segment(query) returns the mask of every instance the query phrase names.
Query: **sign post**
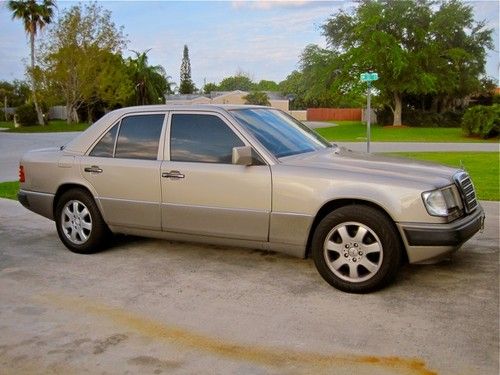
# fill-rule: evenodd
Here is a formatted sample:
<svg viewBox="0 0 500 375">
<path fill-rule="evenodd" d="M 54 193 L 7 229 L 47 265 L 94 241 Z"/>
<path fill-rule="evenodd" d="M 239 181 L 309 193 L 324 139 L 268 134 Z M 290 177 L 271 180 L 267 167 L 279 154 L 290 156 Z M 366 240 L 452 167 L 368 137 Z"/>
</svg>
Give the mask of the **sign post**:
<svg viewBox="0 0 500 375">
<path fill-rule="evenodd" d="M 378 74 L 373 72 L 366 72 L 368 73 L 363 73 L 359 76 L 362 82 L 367 82 L 368 87 L 367 90 L 367 145 L 367 153 L 370 153 L 371 126 L 371 82 L 374 81 L 378 80 Z"/>
</svg>

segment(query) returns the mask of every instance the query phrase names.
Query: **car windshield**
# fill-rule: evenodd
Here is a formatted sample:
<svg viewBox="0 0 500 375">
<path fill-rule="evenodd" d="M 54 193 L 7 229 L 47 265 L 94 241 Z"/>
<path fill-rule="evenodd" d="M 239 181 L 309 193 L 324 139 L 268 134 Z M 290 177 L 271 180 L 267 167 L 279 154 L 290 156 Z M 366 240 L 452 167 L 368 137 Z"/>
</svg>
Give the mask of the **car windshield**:
<svg viewBox="0 0 500 375">
<path fill-rule="evenodd" d="M 278 110 L 267 108 L 247 108 L 231 110 L 231 112 L 238 122 L 246 129 L 265 147 L 277 158 L 309 152 L 331 147 L 331 144 L 316 133 L 292 117 Z"/>
</svg>

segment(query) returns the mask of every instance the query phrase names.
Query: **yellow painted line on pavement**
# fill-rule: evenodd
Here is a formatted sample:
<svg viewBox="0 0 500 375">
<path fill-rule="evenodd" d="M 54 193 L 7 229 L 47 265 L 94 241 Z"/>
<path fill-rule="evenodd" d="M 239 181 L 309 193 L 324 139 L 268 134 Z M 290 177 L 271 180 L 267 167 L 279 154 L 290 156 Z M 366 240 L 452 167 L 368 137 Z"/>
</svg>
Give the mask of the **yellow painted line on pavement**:
<svg viewBox="0 0 500 375">
<path fill-rule="evenodd" d="M 296 371 L 302 369 L 308 372 L 313 371 L 323 373 L 345 373 L 354 371 L 368 374 L 376 368 L 382 373 L 388 373 L 410 375 L 436 375 L 437 373 L 428 369 L 423 361 L 416 359 L 392 357 L 349 355 L 329 355 L 311 352 L 304 352 L 228 342 L 219 338 L 212 337 L 143 317 L 120 308 L 113 307 L 81 298 L 51 294 L 45 294 L 35 299 L 41 302 L 65 309 L 109 319 L 113 324 L 130 329 L 139 334 L 158 340 L 233 360 L 281 368 L 292 368 Z"/>
</svg>

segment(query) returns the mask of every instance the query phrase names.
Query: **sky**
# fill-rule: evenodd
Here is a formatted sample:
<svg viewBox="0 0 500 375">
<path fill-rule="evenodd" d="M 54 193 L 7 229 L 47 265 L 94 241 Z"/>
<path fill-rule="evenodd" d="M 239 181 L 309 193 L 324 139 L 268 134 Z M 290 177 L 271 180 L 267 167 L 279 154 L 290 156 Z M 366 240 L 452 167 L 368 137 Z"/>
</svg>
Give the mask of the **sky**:
<svg viewBox="0 0 500 375">
<path fill-rule="evenodd" d="M 325 40 L 321 33 L 321 25 L 340 8 L 348 9 L 354 5 L 347 1 L 268 1 L 264 0 L 246 1 L 137 1 L 97 1 L 101 6 L 111 11 L 113 20 L 117 26 L 123 26 L 129 42 L 123 55 L 131 57 L 133 51 L 141 52 L 150 49 L 149 56 L 150 65 L 162 65 L 173 82 L 179 83 L 179 76 L 184 44 L 188 45 L 193 80 L 200 89 L 205 82 L 218 83 L 225 77 L 241 72 L 247 73 L 255 81 L 266 80 L 283 81 L 298 65 L 299 57 L 304 48 L 311 43 L 326 47 Z M 4 1 L 0 1 L 0 80 L 23 79 L 26 64 L 29 57 L 29 44 L 21 21 L 13 21 Z M 494 29 L 495 50 L 489 52 L 486 70 L 487 75 L 499 81 L 499 1 L 478 0 L 469 2 L 474 8 L 476 19 L 487 21 L 487 27 Z M 78 3 L 73 1 L 57 1 L 56 15 Z"/>
</svg>

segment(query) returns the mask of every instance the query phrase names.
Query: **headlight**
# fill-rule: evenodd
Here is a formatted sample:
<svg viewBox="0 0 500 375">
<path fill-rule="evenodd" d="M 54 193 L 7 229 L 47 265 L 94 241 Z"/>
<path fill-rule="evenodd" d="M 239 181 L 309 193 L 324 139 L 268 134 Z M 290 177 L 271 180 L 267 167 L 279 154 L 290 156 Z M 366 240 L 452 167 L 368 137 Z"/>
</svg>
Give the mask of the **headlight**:
<svg viewBox="0 0 500 375">
<path fill-rule="evenodd" d="M 460 216 L 462 212 L 460 200 L 456 189 L 453 185 L 447 187 L 422 193 L 424 204 L 429 214 L 433 216 L 447 217 L 450 221 Z"/>
</svg>

